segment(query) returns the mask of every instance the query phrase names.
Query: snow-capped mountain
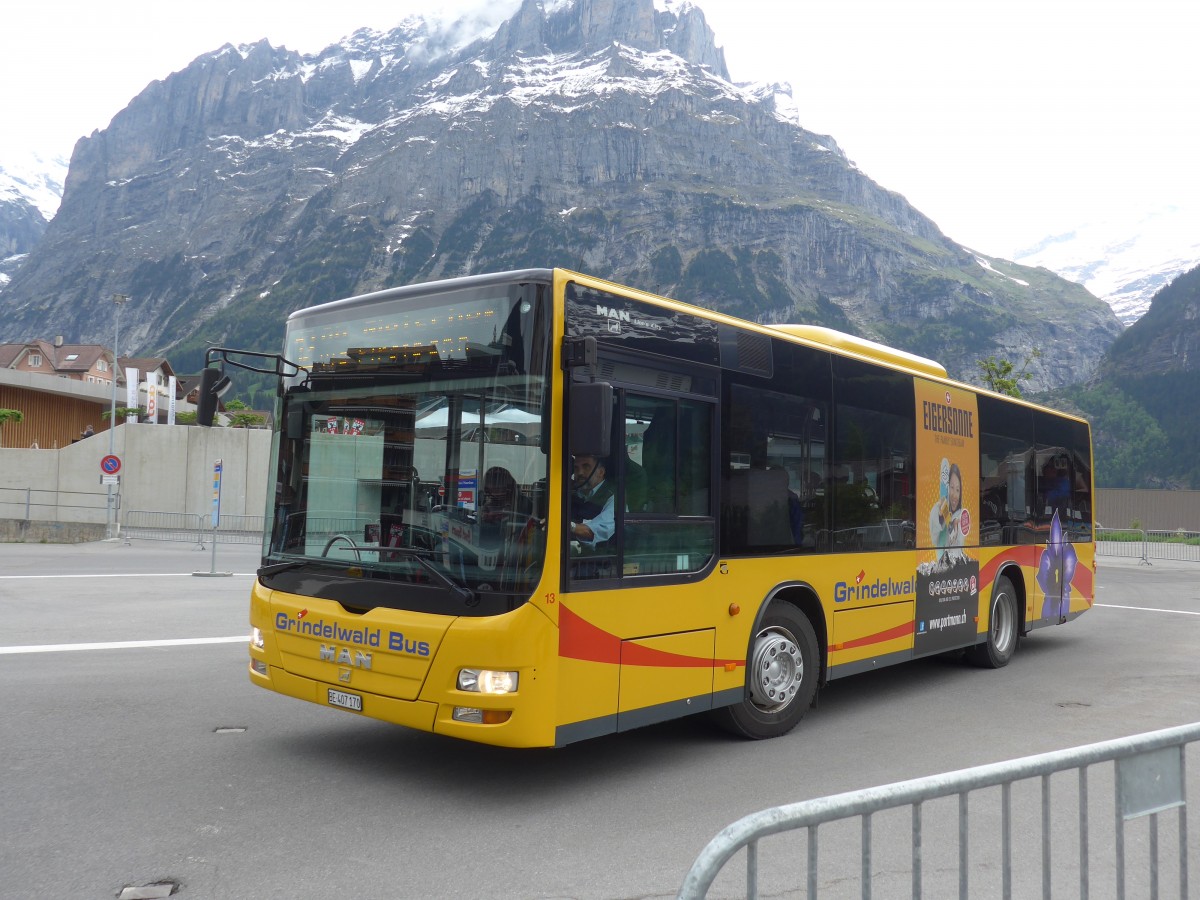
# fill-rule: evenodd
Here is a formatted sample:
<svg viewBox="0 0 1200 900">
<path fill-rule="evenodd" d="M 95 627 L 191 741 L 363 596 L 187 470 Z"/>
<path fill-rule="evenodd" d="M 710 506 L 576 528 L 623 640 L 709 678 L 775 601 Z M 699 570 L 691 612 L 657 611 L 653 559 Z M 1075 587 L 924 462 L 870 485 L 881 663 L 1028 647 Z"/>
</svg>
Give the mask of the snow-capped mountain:
<svg viewBox="0 0 1200 900">
<path fill-rule="evenodd" d="M 4 287 L 24 255 L 29 253 L 41 238 L 59 206 L 68 165 L 66 160 L 30 154 L 21 157 L 0 159 L 0 288 Z"/>
<path fill-rule="evenodd" d="M 47 157 L 37 154 L 28 154 L 23 158 L 6 157 L 0 161 L 0 204 L 22 198 L 35 208 L 47 222 L 52 219 L 60 204 L 68 168 L 68 160 L 58 157 Z"/>
<path fill-rule="evenodd" d="M 801 127 L 787 86 L 735 84 L 701 10 L 691 3 L 648 0 L 527 1 L 492 31 L 411 20 L 386 33 L 366 30 L 310 56 L 266 44 L 222 47 L 142 91 L 104 130 L 77 142 L 61 209 L 0 300 L 0 340 L 49 333 L 90 340 L 107 334 L 109 315 L 98 308 L 114 292 L 132 297 L 121 323 L 140 350 L 170 353 L 179 366 L 197 365 L 205 343 L 277 349 L 287 313 L 300 307 L 397 284 L 483 271 L 561 264 L 760 321 L 822 323 L 940 359 L 957 375 L 978 376 L 975 361 L 990 354 L 1011 358 L 1032 345 L 1043 349 L 1030 387 L 1055 386 L 1086 375 L 1121 328 L 1109 309 L 1079 287 L 1047 272 L 980 257 L 946 238 L 926 216 L 858 171 L 833 140 Z"/>
<path fill-rule="evenodd" d="M 1154 294 L 1181 274 L 1200 264 L 1200 208 L 1166 206 L 1149 212 L 1139 218 L 1099 221 L 1083 225 L 1069 232 L 1048 237 L 1029 248 L 1015 254 L 1015 260 L 1023 265 L 1044 267 L 1082 285 L 1109 304 L 1123 324 L 1130 325 L 1146 313 Z"/>
</svg>

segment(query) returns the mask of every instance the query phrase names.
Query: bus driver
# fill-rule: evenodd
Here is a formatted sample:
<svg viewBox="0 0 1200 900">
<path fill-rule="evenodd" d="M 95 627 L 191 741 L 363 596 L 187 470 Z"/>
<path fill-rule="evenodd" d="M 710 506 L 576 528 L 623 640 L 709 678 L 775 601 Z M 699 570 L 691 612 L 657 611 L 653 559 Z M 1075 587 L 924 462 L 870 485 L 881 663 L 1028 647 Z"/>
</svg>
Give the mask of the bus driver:
<svg viewBox="0 0 1200 900">
<path fill-rule="evenodd" d="M 606 459 L 581 454 L 574 457 L 573 468 L 573 492 L 571 502 L 570 538 L 585 547 L 595 549 L 597 545 L 609 540 L 615 531 L 614 488 L 606 479 Z"/>
</svg>

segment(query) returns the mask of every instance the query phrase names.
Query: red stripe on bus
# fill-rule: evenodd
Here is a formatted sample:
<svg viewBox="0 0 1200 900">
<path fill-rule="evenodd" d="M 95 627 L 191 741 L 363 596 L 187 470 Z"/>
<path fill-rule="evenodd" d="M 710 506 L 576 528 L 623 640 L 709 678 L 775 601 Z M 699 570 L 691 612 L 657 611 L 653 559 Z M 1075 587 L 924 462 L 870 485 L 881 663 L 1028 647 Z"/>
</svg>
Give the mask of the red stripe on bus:
<svg viewBox="0 0 1200 900">
<path fill-rule="evenodd" d="M 980 573 L 980 582 L 987 585 L 993 581 L 1000 566 L 1013 562 L 1029 568 L 1038 569 L 1042 552 L 1046 549 L 1046 545 L 1023 545 L 1006 551 L 995 557 L 984 566 Z M 1094 571 L 1079 563 L 1072 579 L 1072 586 L 1085 597 L 1090 606 L 1094 600 Z"/>
<path fill-rule="evenodd" d="M 644 646 L 632 641 L 624 641 L 580 617 L 564 605 L 559 610 L 560 639 L 559 652 L 562 657 L 595 662 L 665 668 L 708 668 L 746 665 L 744 660 L 715 660 L 709 657 L 688 656 Z"/>
<path fill-rule="evenodd" d="M 999 568 L 1005 564 L 1014 563 L 1031 568 L 1037 567 L 1040 556 L 1038 545 L 1024 545 L 1006 551 L 990 560 L 980 571 L 980 582 L 989 585 L 994 579 Z"/>
<path fill-rule="evenodd" d="M 574 613 L 566 605 L 559 605 L 559 654 L 563 657 L 603 663 L 619 664 L 620 660 L 621 643 L 620 639 L 587 621 Z"/>
</svg>

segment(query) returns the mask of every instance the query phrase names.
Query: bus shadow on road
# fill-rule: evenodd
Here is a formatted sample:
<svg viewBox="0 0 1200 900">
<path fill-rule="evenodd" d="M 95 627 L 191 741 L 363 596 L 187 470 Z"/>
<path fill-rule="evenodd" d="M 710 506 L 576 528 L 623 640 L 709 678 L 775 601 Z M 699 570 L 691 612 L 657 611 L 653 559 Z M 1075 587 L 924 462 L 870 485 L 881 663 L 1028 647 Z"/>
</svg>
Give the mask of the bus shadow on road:
<svg viewBox="0 0 1200 900">
<path fill-rule="evenodd" d="M 997 678 L 997 673 L 966 665 L 960 653 L 949 653 L 832 682 L 818 694 L 818 702 L 792 734 L 766 742 L 748 741 L 724 732 L 704 713 L 553 749 L 514 749 L 477 744 L 350 716 L 306 732 L 297 725 L 284 735 L 268 737 L 272 752 L 281 767 L 327 771 L 330 767 L 352 771 L 374 783 L 404 790 L 434 790 L 448 797 L 524 804 L 535 798 L 540 802 L 577 795 L 582 783 L 600 785 L 614 778 L 639 778 L 703 763 L 715 754 L 728 755 L 732 766 L 753 758 L 760 746 L 787 742 L 787 749 L 826 737 L 831 730 L 853 732 L 886 709 L 928 701 L 929 697 L 977 687 L 979 678 Z M 1024 641 L 1012 667 L 1055 656 L 1065 641 L 1039 638 Z"/>
</svg>

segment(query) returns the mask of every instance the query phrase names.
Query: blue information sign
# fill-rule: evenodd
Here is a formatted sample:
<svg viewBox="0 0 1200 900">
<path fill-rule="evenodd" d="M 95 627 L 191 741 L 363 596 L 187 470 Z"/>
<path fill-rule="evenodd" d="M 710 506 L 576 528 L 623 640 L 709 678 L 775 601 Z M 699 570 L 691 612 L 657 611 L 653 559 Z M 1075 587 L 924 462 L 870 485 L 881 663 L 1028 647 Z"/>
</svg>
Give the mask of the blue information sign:
<svg viewBox="0 0 1200 900">
<path fill-rule="evenodd" d="M 213 479 L 213 485 L 212 528 L 215 529 L 219 526 L 220 506 L 220 498 L 223 460 L 217 459 L 214 464 Z"/>
</svg>

